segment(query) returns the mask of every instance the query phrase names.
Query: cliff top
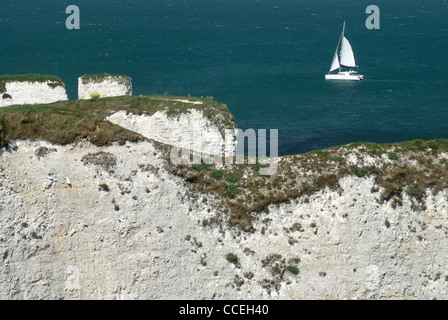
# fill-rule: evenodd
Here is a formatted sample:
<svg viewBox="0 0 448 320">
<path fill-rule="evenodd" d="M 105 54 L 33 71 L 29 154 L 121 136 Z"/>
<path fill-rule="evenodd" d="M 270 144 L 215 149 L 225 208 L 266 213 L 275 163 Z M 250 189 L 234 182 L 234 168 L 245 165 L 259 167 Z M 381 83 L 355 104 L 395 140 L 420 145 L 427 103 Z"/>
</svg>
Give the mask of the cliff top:
<svg viewBox="0 0 448 320">
<path fill-rule="evenodd" d="M 173 117 L 187 112 L 192 109 L 202 110 L 205 117 L 220 128 L 235 126 L 235 121 L 227 106 L 219 103 L 209 98 L 187 98 L 181 99 L 177 97 L 163 96 L 125 96 L 86 100 L 62 101 L 50 104 L 34 105 L 18 105 L 0 108 L 0 146 L 14 140 L 35 140 L 42 139 L 53 143 L 65 145 L 83 139 L 90 139 L 91 143 L 99 146 L 114 142 L 124 143 L 126 141 L 135 141 L 145 139 L 140 135 L 104 120 L 108 116 L 120 110 L 139 115 L 151 115 L 158 111 L 165 111 L 169 117 Z M 202 102 L 197 104 L 188 102 Z"/>
<path fill-rule="evenodd" d="M 224 219 L 232 226 L 238 226 L 245 231 L 251 231 L 253 222 L 256 218 L 256 213 L 269 212 L 269 207 L 298 199 L 304 201 L 313 194 L 327 188 L 341 191 L 340 180 L 348 176 L 373 179 L 374 187 L 366 192 L 376 193 L 378 202 L 390 202 L 393 207 L 400 206 L 405 197 L 412 199 L 414 210 L 422 210 L 429 192 L 436 192 L 448 188 L 448 140 L 438 139 L 430 141 L 418 140 L 386 144 L 368 143 L 354 143 L 296 155 L 281 156 L 278 160 L 278 169 L 275 174 L 268 176 L 260 176 L 260 169 L 267 165 L 262 160 L 241 165 L 210 165 L 205 163 L 188 165 L 175 165 L 166 160 L 165 166 L 168 171 L 184 179 L 192 190 L 191 197 L 201 197 L 206 194 L 210 199 L 204 197 L 202 201 L 210 203 L 217 201 L 218 207 L 230 214 Z M 143 116 L 152 115 L 158 111 L 164 111 L 169 116 L 175 117 L 192 109 L 201 110 L 206 118 L 219 128 L 231 127 L 235 125 L 235 120 L 226 105 L 218 103 L 209 98 L 193 98 L 162 96 L 145 96 L 139 95 L 87 100 L 63 101 L 45 105 L 17 105 L 0 109 L 0 146 L 5 145 L 14 140 L 44 140 L 57 144 L 63 145 L 86 139 L 96 146 L 103 146 L 112 142 L 141 141 L 147 138 L 105 120 L 111 114 L 121 111 Z M 221 216 L 202 222 L 206 224 L 222 220 Z"/>
<path fill-rule="evenodd" d="M 102 73 L 104 74 L 85 74 L 80 77 L 82 81 L 83 84 L 87 84 L 92 82 L 96 82 L 104 80 L 106 78 L 110 78 L 108 77 L 114 78 L 114 80 L 126 82 L 131 80 L 131 77 L 127 75 Z"/>
<path fill-rule="evenodd" d="M 417 211 L 425 210 L 425 200 L 431 193 L 436 194 L 440 191 L 448 188 L 448 140 L 439 139 L 430 141 L 418 140 L 403 142 L 382 144 L 372 143 L 354 143 L 310 152 L 303 154 L 283 156 L 278 159 L 278 169 L 275 174 L 268 176 L 260 176 L 260 169 L 267 164 L 260 160 L 253 164 L 227 165 L 223 167 L 203 163 L 199 164 L 171 166 L 171 172 L 183 178 L 193 189 L 192 197 L 202 194 L 219 201 L 219 205 L 228 213 L 226 221 L 231 226 L 237 226 L 244 231 L 253 231 L 253 223 L 262 212 L 269 213 L 269 206 L 289 203 L 292 199 L 307 202 L 309 197 L 326 189 L 342 192 L 341 179 L 348 177 L 367 178 L 372 179 L 374 188 L 363 191 L 376 195 L 378 203 L 390 202 L 392 207 L 402 206 L 405 197 L 411 200 L 413 209 Z M 221 215 L 202 222 L 205 225 L 221 221 Z M 203 201 L 210 203 L 210 199 L 204 198 Z"/>
</svg>

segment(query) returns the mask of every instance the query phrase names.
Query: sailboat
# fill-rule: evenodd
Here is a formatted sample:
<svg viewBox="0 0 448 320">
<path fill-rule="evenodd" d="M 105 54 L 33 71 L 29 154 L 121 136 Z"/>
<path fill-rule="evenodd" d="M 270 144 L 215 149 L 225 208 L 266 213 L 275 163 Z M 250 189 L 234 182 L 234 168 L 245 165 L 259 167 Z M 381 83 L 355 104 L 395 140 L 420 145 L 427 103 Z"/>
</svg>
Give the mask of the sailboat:
<svg viewBox="0 0 448 320">
<path fill-rule="evenodd" d="M 358 72 L 353 68 L 359 68 L 356 64 L 353 51 L 351 46 L 348 40 L 344 35 L 345 29 L 345 22 L 344 22 L 342 31 L 329 72 L 325 76 L 325 80 L 341 80 L 358 81 L 363 79 L 363 75 L 358 74 Z M 338 73 L 331 73 L 336 70 L 339 70 Z M 341 49 L 338 56 L 338 51 L 340 45 Z"/>
</svg>

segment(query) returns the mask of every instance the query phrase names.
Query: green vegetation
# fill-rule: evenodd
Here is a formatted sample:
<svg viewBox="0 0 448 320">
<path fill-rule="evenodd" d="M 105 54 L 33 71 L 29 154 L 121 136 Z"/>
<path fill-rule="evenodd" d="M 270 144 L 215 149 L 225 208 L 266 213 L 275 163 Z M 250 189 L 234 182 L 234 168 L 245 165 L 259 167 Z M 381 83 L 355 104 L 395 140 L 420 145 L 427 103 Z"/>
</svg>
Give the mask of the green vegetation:
<svg viewBox="0 0 448 320">
<path fill-rule="evenodd" d="M 398 160 L 398 156 L 397 153 L 393 152 L 389 152 L 388 157 L 390 160 Z"/>
<path fill-rule="evenodd" d="M 93 100 L 62 101 L 45 105 L 18 105 L 0 108 L 0 141 L 2 145 L 14 140 L 37 140 L 42 139 L 57 144 L 63 145 L 85 139 L 98 146 L 106 145 L 115 142 L 122 144 L 128 141 L 134 142 L 146 139 L 138 134 L 104 120 L 108 116 L 118 111 L 123 110 L 129 113 L 151 115 L 158 111 L 165 110 L 171 117 L 187 112 L 192 108 L 203 110 L 205 116 L 213 114 L 222 130 L 235 124 L 234 119 L 228 110 L 226 106 L 213 101 L 197 99 L 204 102 L 201 106 L 175 101 L 171 98 L 159 96 L 124 96 L 120 97 L 101 98 Z"/>
<path fill-rule="evenodd" d="M 236 196 L 238 192 L 238 188 L 237 185 L 233 184 L 222 183 L 222 187 L 226 193 L 227 195 L 230 199 L 234 199 Z"/>
<path fill-rule="evenodd" d="M 352 166 L 351 169 L 354 174 L 358 177 L 363 177 L 369 174 L 379 174 L 380 172 L 380 170 L 374 166 L 364 167 Z"/>
<path fill-rule="evenodd" d="M 231 173 L 227 175 L 226 178 L 228 182 L 233 183 L 233 184 L 238 182 L 238 176 L 234 174 Z"/>
<path fill-rule="evenodd" d="M 0 75 L 0 93 L 6 93 L 6 86 L 5 86 L 7 82 L 12 82 L 16 81 L 21 82 L 45 82 L 49 81 L 48 85 L 53 88 L 60 86 L 64 86 L 64 84 L 60 78 L 56 76 L 52 75 L 32 74 L 23 74 L 19 75 Z"/>
<path fill-rule="evenodd" d="M 422 195 L 423 197 L 424 191 L 417 185 L 411 185 L 413 186 L 409 186 L 406 192 L 407 192 L 408 195 L 417 199 L 421 199 Z"/>
<path fill-rule="evenodd" d="M 84 74 L 81 78 L 83 84 L 87 84 L 93 82 L 98 82 L 103 80 L 106 78 L 110 77 L 115 78 L 113 79 L 120 82 L 118 83 L 125 83 L 131 80 L 131 78 L 130 77 L 126 75 L 114 74 L 102 73 L 104 74 Z"/>
<path fill-rule="evenodd" d="M 290 258 L 288 259 L 283 257 L 279 254 L 268 254 L 265 258 L 261 260 L 262 267 L 267 269 L 270 273 L 272 277 L 271 279 L 264 279 L 259 284 L 270 294 L 274 288 L 278 292 L 285 277 L 284 277 L 286 270 L 294 275 L 298 275 L 299 273 L 298 263 L 300 262 L 300 258 Z"/>
<path fill-rule="evenodd" d="M 90 95 L 92 100 L 98 100 L 100 98 L 101 94 L 97 92 L 92 92 Z"/>
<path fill-rule="evenodd" d="M 223 171 L 221 170 L 214 170 L 212 174 L 212 175 L 214 179 L 219 181 L 220 180 L 222 179 L 223 175 Z"/>
<path fill-rule="evenodd" d="M 2 99 L 6 100 L 7 99 L 12 99 L 12 96 L 6 93 L 5 92 L 2 96 Z"/>
<path fill-rule="evenodd" d="M 201 172 L 203 170 L 207 170 L 210 166 L 211 165 L 207 164 L 202 160 L 201 159 L 201 164 L 194 164 L 192 165 L 192 169 L 198 172 Z"/>
<path fill-rule="evenodd" d="M 81 160 L 84 164 L 84 165 L 91 164 L 97 166 L 103 167 L 105 170 L 110 171 L 116 164 L 117 159 L 116 158 L 113 154 L 105 152 L 99 152 L 94 154 L 90 153 L 85 155 Z"/>
<path fill-rule="evenodd" d="M 102 191 L 109 191 L 109 188 L 107 184 L 103 183 L 104 184 L 99 184 L 99 190 Z"/>
<path fill-rule="evenodd" d="M 238 263 L 238 259 L 239 260 L 236 254 L 232 253 L 228 253 L 226 256 L 226 260 L 231 263 L 235 263 L 234 264 Z"/>
<path fill-rule="evenodd" d="M 114 209 L 115 211 L 119 211 L 120 209 L 118 205 L 116 204 L 115 203 Z"/>
<path fill-rule="evenodd" d="M 290 265 L 290 266 L 287 267 L 287 270 L 292 273 L 292 274 L 297 275 L 299 274 L 299 270 L 298 267 Z"/>
<path fill-rule="evenodd" d="M 448 187 L 448 161 L 439 155 L 443 152 L 448 152 L 448 140 L 439 139 L 431 141 L 414 141 L 386 144 L 362 143 L 351 144 L 290 156 L 284 156 L 279 160 L 277 173 L 271 176 L 259 176 L 260 163 L 254 164 L 242 164 L 227 165 L 218 169 L 212 164 L 202 171 L 183 165 L 171 167 L 171 172 L 184 178 L 198 194 L 212 194 L 220 201 L 219 210 L 230 227 L 237 227 L 246 232 L 256 231 L 254 224 L 270 205 L 278 205 L 298 199 L 307 203 L 311 195 L 324 189 L 339 190 L 339 179 L 347 176 L 368 177 L 374 180 L 374 185 L 371 189 L 372 194 L 378 192 L 379 202 L 392 201 L 392 207 L 404 205 L 402 199 L 403 194 L 410 196 L 414 204 L 413 210 L 423 210 L 424 193 L 428 188 L 436 192 Z M 349 155 L 358 157 L 359 165 L 353 165 L 347 161 Z M 382 155 L 390 155 L 398 160 L 384 163 Z M 362 160 L 368 157 L 368 162 Z M 412 166 L 409 160 L 413 160 Z M 362 163 L 374 163 L 368 165 Z"/>
<path fill-rule="evenodd" d="M 347 176 L 368 177 L 375 182 L 371 192 L 378 192 L 379 202 L 392 201 L 392 206 L 403 205 L 402 197 L 408 195 L 414 205 L 413 209 L 418 210 L 423 208 L 424 196 L 427 191 L 437 192 L 448 187 L 448 160 L 440 154 L 448 152 L 448 140 L 437 139 L 429 141 L 417 140 L 390 144 L 356 143 L 280 158 L 277 173 L 271 176 L 261 176 L 259 171 L 267 164 L 248 164 L 234 165 L 217 166 L 203 162 L 192 165 L 175 165 L 167 161 L 164 166 L 172 173 L 183 178 L 189 185 L 191 197 L 214 199 L 213 204 L 218 203 L 219 221 L 226 222 L 232 227 L 237 227 L 246 232 L 255 232 L 254 223 L 262 213 L 275 206 L 295 200 L 308 202 L 311 195 L 326 188 L 338 191 L 340 179 Z M 113 124 L 105 120 L 109 115 L 122 110 L 128 113 L 150 115 L 163 110 L 170 116 L 175 117 L 192 109 L 200 110 L 222 130 L 236 124 L 227 107 L 208 98 L 187 98 L 191 101 L 200 101 L 204 104 L 192 104 L 176 101 L 180 97 L 160 96 L 123 96 L 93 100 L 62 101 L 46 105 L 11 106 L 0 108 L 0 146 L 4 146 L 14 140 L 43 140 L 62 145 L 85 139 L 98 146 L 106 145 L 115 142 L 122 144 L 128 141 L 140 141 L 146 139 L 140 135 Z M 109 171 L 113 169 L 116 160 L 113 155 L 104 153 L 86 155 L 83 159 L 84 164 L 91 164 L 101 166 Z M 156 143 L 162 154 L 169 155 L 169 147 Z M 356 157 L 358 162 L 352 162 L 351 157 Z M 388 156 L 392 161 L 381 161 Z M 142 165 L 141 170 L 148 170 Z"/>
</svg>

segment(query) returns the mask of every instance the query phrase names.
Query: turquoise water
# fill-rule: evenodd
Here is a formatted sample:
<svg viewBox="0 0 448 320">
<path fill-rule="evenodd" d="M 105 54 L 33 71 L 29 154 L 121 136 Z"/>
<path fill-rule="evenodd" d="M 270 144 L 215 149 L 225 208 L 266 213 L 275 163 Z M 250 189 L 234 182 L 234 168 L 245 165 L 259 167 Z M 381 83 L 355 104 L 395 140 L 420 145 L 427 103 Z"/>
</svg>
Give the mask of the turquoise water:
<svg viewBox="0 0 448 320">
<path fill-rule="evenodd" d="M 279 154 L 292 154 L 357 141 L 390 142 L 414 139 L 448 138 L 448 2 L 441 0 L 350 1 L 346 0 L 293 1 L 277 0 L 170 0 L 164 1 L 142 0 L 57 1 L 43 0 L 2 0 L 0 15 L 0 32 L 2 36 L 0 50 L 0 74 L 19 73 L 42 73 L 59 75 L 65 83 L 70 99 L 77 98 L 77 77 L 85 73 L 123 73 L 133 77 L 134 94 L 155 94 L 213 96 L 215 100 L 226 103 L 235 116 L 239 128 L 279 129 Z M 347 23 L 346 35 L 352 44 L 364 81 L 355 83 L 325 82 L 324 75 L 330 66 L 344 19 Z M 81 30 L 65 29 L 65 8 L 72 3 L 78 5 L 81 12 Z M 367 30 L 365 26 L 365 8 L 372 3 L 381 9 L 381 30 Z"/>
</svg>

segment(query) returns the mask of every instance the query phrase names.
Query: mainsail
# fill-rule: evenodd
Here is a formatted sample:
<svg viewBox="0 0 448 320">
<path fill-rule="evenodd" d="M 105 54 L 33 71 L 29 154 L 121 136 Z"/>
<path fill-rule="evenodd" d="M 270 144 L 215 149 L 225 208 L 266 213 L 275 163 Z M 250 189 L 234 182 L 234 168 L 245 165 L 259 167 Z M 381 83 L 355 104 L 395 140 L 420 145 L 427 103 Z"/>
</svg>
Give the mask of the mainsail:
<svg viewBox="0 0 448 320">
<path fill-rule="evenodd" d="M 340 55 L 341 59 L 340 62 L 340 66 L 348 68 L 357 67 L 356 64 L 353 51 L 351 46 L 348 40 L 343 36 L 341 46 L 341 51 Z"/>
</svg>

